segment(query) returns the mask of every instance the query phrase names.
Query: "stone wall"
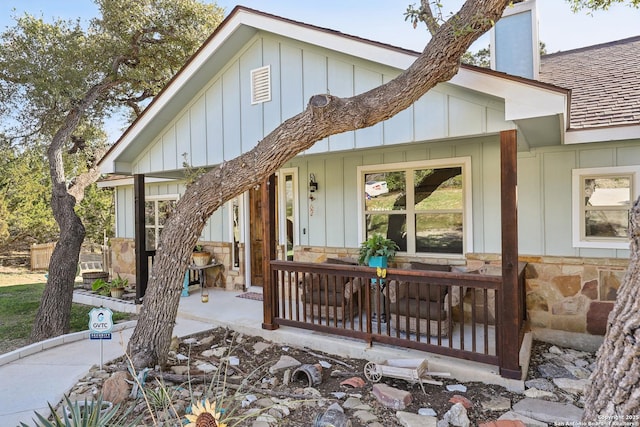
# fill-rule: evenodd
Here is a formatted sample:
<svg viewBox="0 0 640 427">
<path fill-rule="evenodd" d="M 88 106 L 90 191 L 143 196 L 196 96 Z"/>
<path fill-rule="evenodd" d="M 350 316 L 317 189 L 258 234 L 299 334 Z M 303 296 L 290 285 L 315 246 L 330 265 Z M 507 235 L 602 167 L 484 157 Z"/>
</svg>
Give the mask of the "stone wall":
<svg viewBox="0 0 640 427">
<path fill-rule="evenodd" d="M 245 286 L 245 276 L 244 247 L 241 243 L 239 250 L 239 267 L 235 269 L 232 265 L 232 246 L 230 243 L 212 242 L 199 242 L 205 250 L 209 251 L 216 260 L 222 264 L 222 268 L 215 268 L 207 269 L 207 283 L 213 286 L 224 288 L 228 290 L 243 290 Z M 135 274 L 135 243 L 133 239 L 121 238 L 112 238 L 110 242 L 112 261 L 112 267 L 111 276 L 114 277 L 119 274 L 122 278 L 127 278 L 130 283 L 135 283 L 136 279 Z"/>
<path fill-rule="evenodd" d="M 526 288 L 528 314 L 532 327 L 542 328 L 595 335 L 604 335 L 608 317 L 617 295 L 617 291 L 623 280 L 629 261 L 624 259 L 546 257 L 520 257 L 524 261 L 528 262 Z"/>
</svg>

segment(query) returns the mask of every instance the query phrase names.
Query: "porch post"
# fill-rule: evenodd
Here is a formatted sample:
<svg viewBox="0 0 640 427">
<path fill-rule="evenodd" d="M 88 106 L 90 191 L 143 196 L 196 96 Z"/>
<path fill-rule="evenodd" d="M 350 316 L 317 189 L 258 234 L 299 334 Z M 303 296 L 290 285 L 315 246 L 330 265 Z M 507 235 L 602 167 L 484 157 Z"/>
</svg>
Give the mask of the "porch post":
<svg viewBox="0 0 640 427">
<path fill-rule="evenodd" d="M 141 304 L 147 287 L 149 270 L 148 261 L 148 257 L 146 249 L 145 222 L 145 178 L 144 174 L 134 174 L 134 218 L 135 224 L 134 228 L 135 236 L 135 253 L 136 275 L 136 295 L 135 299 L 137 304 Z"/>
<path fill-rule="evenodd" d="M 273 279 L 271 275 L 270 265 L 270 261 L 276 259 L 276 253 L 275 248 L 276 242 L 275 203 L 276 205 L 275 192 L 276 183 L 274 174 L 265 180 L 261 186 L 261 204 L 262 208 L 261 215 L 263 234 L 264 232 L 262 249 L 263 269 L 263 321 L 262 328 L 269 330 L 277 329 L 278 325 L 273 322 L 277 314 L 277 310 L 276 293 L 273 287 Z"/>
<path fill-rule="evenodd" d="M 519 362 L 521 313 L 518 286 L 518 233 L 517 210 L 517 130 L 509 130 L 500 132 L 501 168 L 501 222 L 502 244 L 502 283 L 500 307 L 502 311 L 498 352 L 501 375 L 506 378 L 521 379 L 522 374 Z"/>
</svg>

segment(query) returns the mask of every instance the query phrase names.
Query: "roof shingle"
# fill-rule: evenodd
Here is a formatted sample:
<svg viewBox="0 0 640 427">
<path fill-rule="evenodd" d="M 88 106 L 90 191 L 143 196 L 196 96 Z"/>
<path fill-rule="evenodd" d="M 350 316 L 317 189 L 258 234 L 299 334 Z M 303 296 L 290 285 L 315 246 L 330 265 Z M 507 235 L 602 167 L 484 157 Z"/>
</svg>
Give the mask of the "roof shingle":
<svg viewBox="0 0 640 427">
<path fill-rule="evenodd" d="M 540 81 L 571 89 L 570 129 L 581 129 L 606 126 L 640 124 L 640 35 L 632 38 L 541 56 Z"/>
</svg>

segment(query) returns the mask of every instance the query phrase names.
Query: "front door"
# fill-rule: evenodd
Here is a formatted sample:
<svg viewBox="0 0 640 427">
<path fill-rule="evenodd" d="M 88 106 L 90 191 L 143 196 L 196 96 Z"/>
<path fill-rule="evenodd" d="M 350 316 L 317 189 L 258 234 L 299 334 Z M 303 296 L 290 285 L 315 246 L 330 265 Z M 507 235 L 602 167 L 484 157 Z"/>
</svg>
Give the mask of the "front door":
<svg viewBox="0 0 640 427">
<path fill-rule="evenodd" d="M 263 273 L 263 255 L 262 251 L 263 239 L 262 213 L 261 187 L 250 189 L 249 194 L 250 216 L 249 234 L 250 246 L 251 286 L 263 286 L 264 282 Z"/>
</svg>

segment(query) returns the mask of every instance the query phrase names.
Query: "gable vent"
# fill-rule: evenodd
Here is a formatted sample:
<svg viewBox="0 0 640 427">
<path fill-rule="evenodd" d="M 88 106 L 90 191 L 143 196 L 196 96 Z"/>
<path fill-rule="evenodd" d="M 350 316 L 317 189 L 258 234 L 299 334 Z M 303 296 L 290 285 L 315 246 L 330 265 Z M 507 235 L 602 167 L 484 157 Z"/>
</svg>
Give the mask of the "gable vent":
<svg viewBox="0 0 640 427">
<path fill-rule="evenodd" d="M 270 69 L 270 66 L 264 66 L 251 71 L 251 103 L 254 104 L 271 101 Z"/>
</svg>

